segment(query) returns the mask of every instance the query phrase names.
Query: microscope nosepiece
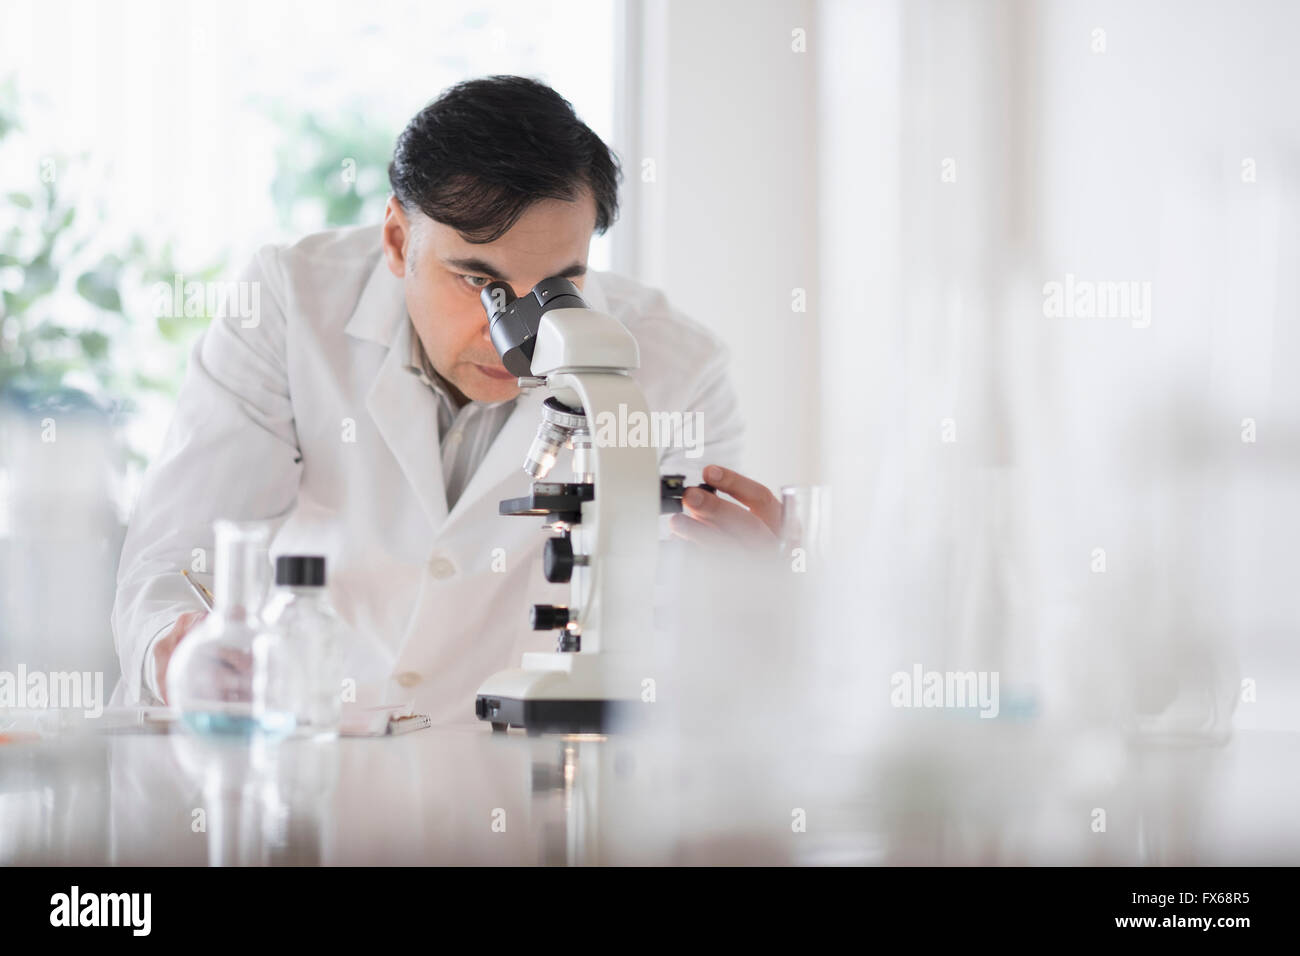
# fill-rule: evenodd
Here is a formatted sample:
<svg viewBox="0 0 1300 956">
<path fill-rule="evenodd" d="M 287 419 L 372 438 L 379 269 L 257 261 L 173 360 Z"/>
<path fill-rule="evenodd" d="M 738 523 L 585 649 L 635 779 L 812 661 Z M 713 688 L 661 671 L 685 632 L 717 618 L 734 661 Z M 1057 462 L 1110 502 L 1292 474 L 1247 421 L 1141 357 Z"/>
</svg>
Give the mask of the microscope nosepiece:
<svg viewBox="0 0 1300 956">
<path fill-rule="evenodd" d="M 544 480 L 554 465 L 560 450 L 568 445 L 575 433 L 586 433 L 586 415 L 579 409 L 572 409 L 552 396 L 542 404 L 542 419 L 524 462 L 523 468 L 533 479 Z"/>
<path fill-rule="evenodd" d="M 567 433 L 546 422 L 541 423 L 525 458 L 523 468 L 533 479 L 544 480 L 554 466 L 560 450 L 568 440 Z"/>
</svg>

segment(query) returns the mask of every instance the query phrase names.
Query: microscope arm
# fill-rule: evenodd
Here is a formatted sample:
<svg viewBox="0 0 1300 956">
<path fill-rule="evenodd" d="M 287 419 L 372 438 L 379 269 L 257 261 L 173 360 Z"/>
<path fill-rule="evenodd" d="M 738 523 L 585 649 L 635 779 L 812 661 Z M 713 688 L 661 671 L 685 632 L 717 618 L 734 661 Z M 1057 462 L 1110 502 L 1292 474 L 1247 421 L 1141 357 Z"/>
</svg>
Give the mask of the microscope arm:
<svg viewBox="0 0 1300 956">
<path fill-rule="evenodd" d="M 648 416 L 648 409 L 640 387 L 626 372 L 555 372 L 547 376 L 547 387 L 563 402 L 575 396 L 587 415 L 593 438 L 591 453 L 598 486 L 593 500 L 582 503 L 582 521 L 575 531 L 583 553 L 603 556 L 588 567 L 575 569 L 573 590 L 584 651 L 613 652 L 643 650 L 651 634 L 660 494 L 658 456 L 655 448 L 602 443 L 600 424 L 605 418 L 617 422 L 622 405 L 624 417 L 637 413 Z"/>
</svg>

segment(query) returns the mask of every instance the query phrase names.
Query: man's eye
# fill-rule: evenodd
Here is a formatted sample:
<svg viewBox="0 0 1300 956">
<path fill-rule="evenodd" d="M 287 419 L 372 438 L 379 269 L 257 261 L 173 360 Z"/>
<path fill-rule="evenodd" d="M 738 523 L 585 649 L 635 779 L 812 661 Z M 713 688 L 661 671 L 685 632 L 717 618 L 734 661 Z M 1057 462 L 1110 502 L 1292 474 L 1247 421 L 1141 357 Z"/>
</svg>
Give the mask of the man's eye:
<svg viewBox="0 0 1300 956">
<path fill-rule="evenodd" d="M 459 277 L 470 286 L 475 289 L 482 289 L 493 280 L 484 277 L 464 274 L 460 274 Z"/>
</svg>

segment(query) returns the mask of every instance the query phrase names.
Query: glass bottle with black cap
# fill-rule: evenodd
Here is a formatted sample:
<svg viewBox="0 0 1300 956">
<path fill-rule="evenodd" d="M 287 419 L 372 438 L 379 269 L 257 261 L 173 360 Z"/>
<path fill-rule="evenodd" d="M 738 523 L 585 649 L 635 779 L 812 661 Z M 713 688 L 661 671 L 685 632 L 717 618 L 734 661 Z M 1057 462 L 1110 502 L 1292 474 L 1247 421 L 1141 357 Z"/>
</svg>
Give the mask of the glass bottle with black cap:
<svg viewBox="0 0 1300 956">
<path fill-rule="evenodd" d="M 256 642 L 256 697 L 259 722 L 264 733 L 326 740 L 338 736 L 342 705 L 343 649 L 346 625 L 330 603 L 326 589 L 326 558 L 313 555 L 281 555 L 276 559 L 275 586 L 262 614 L 264 627 Z"/>
</svg>

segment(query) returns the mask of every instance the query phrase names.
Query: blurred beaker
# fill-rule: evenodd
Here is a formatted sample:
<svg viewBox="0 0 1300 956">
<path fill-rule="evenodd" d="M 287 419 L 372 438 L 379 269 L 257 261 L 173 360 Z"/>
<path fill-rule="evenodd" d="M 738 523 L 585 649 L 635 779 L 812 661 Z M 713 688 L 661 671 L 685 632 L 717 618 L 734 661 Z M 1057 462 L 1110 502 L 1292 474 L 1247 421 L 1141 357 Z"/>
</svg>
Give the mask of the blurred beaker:
<svg viewBox="0 0 1300 956">
<path fill-rule="evenodd" d="M 183 727 L 202 733 L 247 735 L 255 730 L 253 641 L 261 629 L 260 608 L 268 589 L 269 567 L 266 556 L 269 527 L 265 523 L 220 521 L 214 523 L 217 550 L 214 610 L 194 631 L 179 643 L 167 669 L 168 700 L 180 711 Z"/>
<path fill-rule="evenodd" d="M 785 486 L 781 487 L 782 503 L 782 516 L 780 540 L 781 555 L 789 556 L 797 549 L 801 549 L 805 557 L 825 558 L 830 550 L 831 526 L 831 501 L 830 488 L 826 486 L 807 485 L 803 486 Z"/>
</svg>

